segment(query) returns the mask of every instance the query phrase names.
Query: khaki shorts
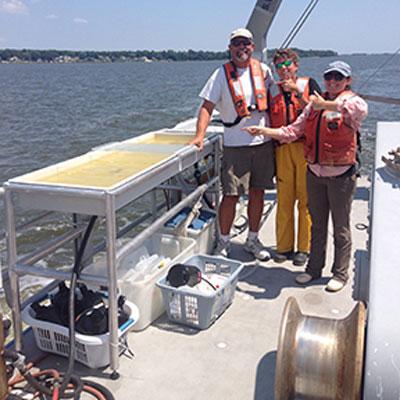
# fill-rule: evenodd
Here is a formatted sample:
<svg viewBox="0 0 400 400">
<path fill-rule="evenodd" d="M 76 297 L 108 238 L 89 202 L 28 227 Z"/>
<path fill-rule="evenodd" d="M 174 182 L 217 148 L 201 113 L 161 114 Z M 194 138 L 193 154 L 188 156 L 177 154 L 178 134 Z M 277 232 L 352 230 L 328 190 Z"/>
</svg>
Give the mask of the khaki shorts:
<svg viewBox="0 0 400 400">
<path fill-rule="evenodd" d="M 223 151 L 221 174 L 221 178 L 223 193 L 225 195 L 239 196 L 248 193 L 250 187 L 254 188 L 263 189 L 273 186 L 272 180 L 275 174 L 274 145 L 272 141 L 260 145 L 233 147 L 228 147 L 224 146 Z"/>
</svg>

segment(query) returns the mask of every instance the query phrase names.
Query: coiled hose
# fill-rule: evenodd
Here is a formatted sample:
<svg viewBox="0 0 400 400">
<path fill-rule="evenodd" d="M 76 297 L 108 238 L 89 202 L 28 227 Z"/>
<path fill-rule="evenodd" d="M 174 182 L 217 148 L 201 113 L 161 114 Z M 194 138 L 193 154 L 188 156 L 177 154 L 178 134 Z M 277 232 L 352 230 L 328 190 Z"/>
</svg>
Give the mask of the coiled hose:
<svg viewBox="0 0 400 400">
<path fill-rule="evenodd" d="M 82 393 L 86 393 L 98 400 L 114 400 L 114 396 L 107 388 L 100 384 L 84 379 L 80 379 L 78 376 L 70 374 L 69 381 L 63 394 L 60 393 L 60 382 L 65 381 L 66 376 L 54 369 L 48 369 L 31 373 L 32 365 L 26 365 L 23 356 L 15 351 L 9 350 L 4 351 L 4 357 L 20 374 L 9 379 L 8 384 L 8 400 L 17 400 L 26 398 L 20 392 L 33 393 L 36 398 L 48 400 L 75 399 L 80 399 Z"/>
</svg>

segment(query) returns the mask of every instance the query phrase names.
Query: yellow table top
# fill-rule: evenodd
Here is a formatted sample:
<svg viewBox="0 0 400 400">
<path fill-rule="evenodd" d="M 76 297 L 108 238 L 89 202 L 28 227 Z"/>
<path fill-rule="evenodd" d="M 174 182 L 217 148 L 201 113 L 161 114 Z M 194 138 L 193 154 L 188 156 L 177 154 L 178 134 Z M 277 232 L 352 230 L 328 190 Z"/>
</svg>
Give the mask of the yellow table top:
<svg viewBox="0 0 400 400">
<path fill-rule="evenodd" d="M 145 135 L 141 138 L 142 137 L 135 138 L 135 142 L 147 144 L 157 144 L 172 145 L 179 144 L 186 145 L 194 138 L 194 134 L 190 135 L 184 134 L 186 135 L 158 134 L 156 133 L 151 135 Z"/>
<path fill-rule="evenodd" d="M 122 184 L 127 180 L 143 172 L 153 166 L 171 157 L 178 151 L 188 145 L 194 137 L 194 133 L 190 132 L 174 133 L 160 131 L 146 134 L 129 139 L 122 142 L 114 143 L 70 160 L 65 161 L 24 175 L 11 180 L 17 183 L 62 186 L 77 188 L 91 188 L 107 190 Z"/>
<path fill-rule="evenodd" d="M 51 167 L 25 175 L 17 179 L 17 181 L 27 183 L 49 184 L 78 187 L 89 187 L 103 189 L 108 189 L 139 173 L 147 168 L 164 160 L 171 156 L 171 154 L 165 153 L 153 153 L 112 151 L 88 153 L 81 162 L 72 163 L 69 165 L 57 164 Z"/>
</svg>

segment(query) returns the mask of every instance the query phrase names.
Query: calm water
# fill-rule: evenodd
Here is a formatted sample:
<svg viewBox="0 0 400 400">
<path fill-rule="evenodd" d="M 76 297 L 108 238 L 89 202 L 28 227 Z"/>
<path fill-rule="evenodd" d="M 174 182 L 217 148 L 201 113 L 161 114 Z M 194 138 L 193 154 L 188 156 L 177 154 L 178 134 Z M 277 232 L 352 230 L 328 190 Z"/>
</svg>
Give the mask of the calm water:
<svg viewBox="0 0 400 400">
<path fill-rule="evenodd" d="M 79 155 L 103 143 L 122 140 L 163 127 L 171 127 L 181 120 L 194 116 L 199 105 L 198 93 L 211 72 L 220 64 L 215 62 L 142 63 L 108 64 L 36 64 L 0 65 L 0 136 L 2 145 L 0 149 L 0 181 Z M 361 90 L 365 93 L 397 97 L 399 92 L 400 72 L 399 57 L 377 73 Z M 370 102 L 370 113 L 364 125 L 366 170 L 371 169 L 373 142 L 377 120 L 399 120 L 399 107 Z M 348 56 L 342 58 L 354 67 L 354 87 L 356 91 L 382 62 L 384 56 Z M 325 65 L 331 60 L 327 58 L 307 58 L 301 61 L 302 73 L 315 77 L 321 83 L 320 75 Z"/>
<path fill-rule="evenodd" d="M 210 74 L 221 62 L 209 62 L 139 63 L 108 64 L 19 64 L 11 65 L 0 64 L 0 157 L 0 179 L 1 183 L 12 177 L 80 155 L 103 143 L 123 140 L 150 131 L 165 127 L 172 127 L 177 123 L 195 115 L 200 102 L 198 94 Z M 341 58 L 350 63 L 354 71 L 354 90 L 364 84 L 362 93 L 398 97 L 400 77 L 400 57 L 394 59 L 365 84 L 367 79 L 383 61 L 384 56 L 345 56 Z M 368 173 L 372 166 L 376 122 L 380 120 L 392 121 L 400 119 L 398 107 L 370 102 L 370 112 L 362 130 L 364 145 L 364 172 Z M 326 58 L 307 58 L 301 61 L 301 73 L 312 76 L 322 84 L 321 77 L 325 65 L 334 59 Z M 37 240 L 49 237 L 60 228 L 60 221 L 53 221 L 53 225 L 36 232 Z M 22 247 L 27 251 L 36 245 L 31 239 L 28 243 L 22 242 Z M 0 213 L 0 226 L 2 231 L 4 216 Z M 4 247 L 4 241 L 0 241 L 0 252 Z"/>
<path fill-rule="evenodd" d="M 12 177 L 85 153 L 93 147 L 106 142 L 123 140 L 161 127 L 171 127 L 181 120 L 194 116 L 199 105 L 198 93 L 212 71 L 220 64 L 216 62 L 135 63 L 113 64 L 36 64 L 0 65 L 0 136 L 2 144 L 0 148 L 0 181 L 3 182 Z M 398 84 L 393 84 L 400 81 L 400 56 L 377 73 L 361 90 L 365 93 L 398 97 Z M 399 107 L 370 103 L 370 115 L 362 128 L 367 148 L 364 155 L 367 163 L 366 170 L 370 169 L 376 124 L 378 120 L 399 120 Z M 354 67 L 354 87 L 356 91 L 382 62 L 384 56 L 348 56 L 342 58 Z M 314 77 L 321 83 L 320 75 L 329 58 L 307 58 L 301 61 L 301 72 Z"/>
</svg>

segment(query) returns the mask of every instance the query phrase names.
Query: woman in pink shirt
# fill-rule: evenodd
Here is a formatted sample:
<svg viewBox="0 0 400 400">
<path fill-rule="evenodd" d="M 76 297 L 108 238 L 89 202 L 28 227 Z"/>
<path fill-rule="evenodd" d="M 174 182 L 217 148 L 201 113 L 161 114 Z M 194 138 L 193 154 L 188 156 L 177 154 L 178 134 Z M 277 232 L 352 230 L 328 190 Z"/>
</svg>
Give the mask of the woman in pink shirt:
<svg viewBox="0 0 400 400">
<path fill-rule="evenodd" d="M 337 291 L 343 288 L 348 279 L 348 271 L 351 255 L 351 242 L 350 219 L 351 206 L 356 186 L 356 160 L 357 144 L 361 122 L 365 119 L 368 109 L 366 102 L 350 90 L 352 70 L 350 66 L 342 61 L 336 61 L 329 64 L 324 72 L 324 80 L 326 91 L 321 97 L 317 92 L 310 97 L 310 102 L 301 115 L 291 125 L 277 129 L 254 126 L 243 128 L 252 135 L 262 134 L 287 143 L 304 136 L 304 150 L 308 165 L 307 180 L 308 205 L 312 221 L 311 246 L 310 255 L 305 272 L 295 277 L 298 284 L 306 284 L 321 277 L 325 263 L 329 212 L 332 216 L 334 231 L 334 260 L 331 270 L 333 274 L 326 287 L 327 291 Z"/>
</svg>

